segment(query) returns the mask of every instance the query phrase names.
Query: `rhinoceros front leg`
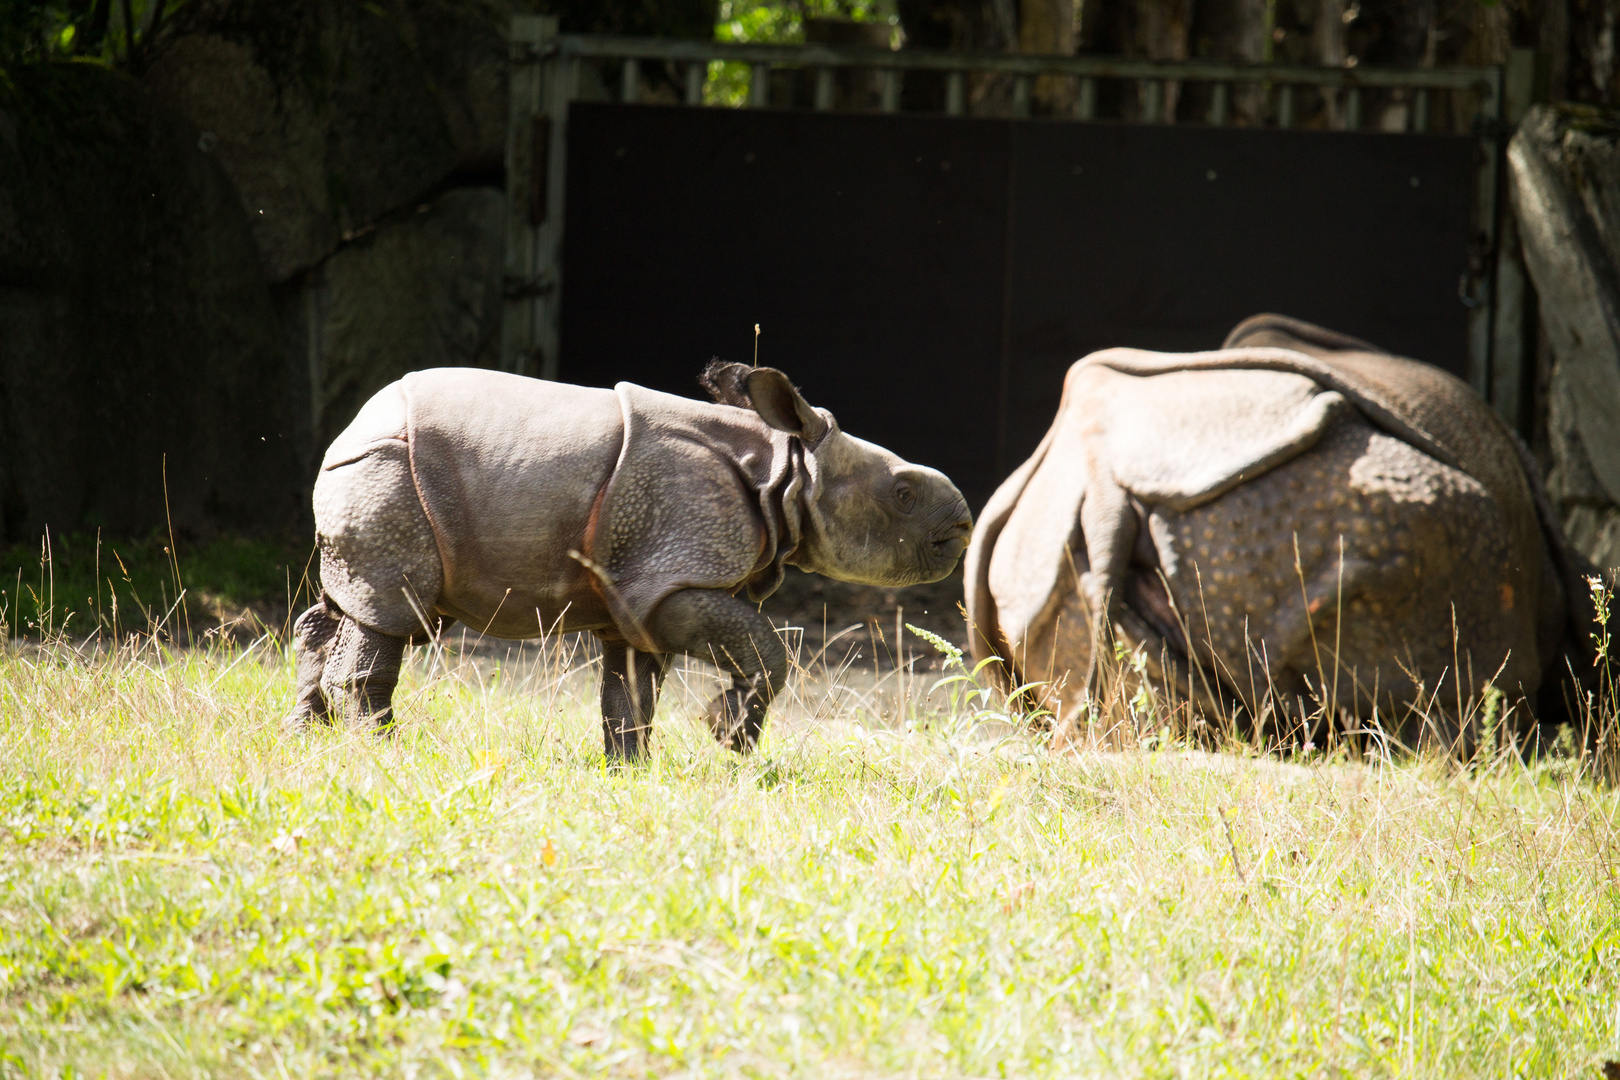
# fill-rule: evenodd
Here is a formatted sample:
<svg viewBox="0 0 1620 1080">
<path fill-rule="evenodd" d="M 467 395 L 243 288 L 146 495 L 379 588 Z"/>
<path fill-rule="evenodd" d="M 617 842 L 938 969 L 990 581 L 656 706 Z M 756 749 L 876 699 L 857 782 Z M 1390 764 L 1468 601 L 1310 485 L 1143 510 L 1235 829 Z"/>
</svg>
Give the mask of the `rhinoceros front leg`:
<svg viewBox="0 0 1620 1080">
<path fill-rule="evenodd" d="M 346 722 L 367 721 L 380 730 L 392 725 L 391 697 L 397 684 L 406 638 L 383 634 L 344 615 L 330 643 L 320 681 L 320 690 Z"/>
<path fill-rule="evenodd" d="M 750 752 L 757 742 L 770 703 L 785 684 L 787 672 L 786 651 L 772 624 L 752 605 L 718 590 L 687 589 L 671 594 L 657 607 L 647 628 L 653 639 L 667 650 L 710 660 L 733 676 L 733 687 L 717 696 L 709 705 L 708 720 L 715 738 L 738 753 Z"/>
<path fill-rule="evenodd" d="M 668 655 L 635 650 L 622 642 L 604 641 L 603 670 L 601 693 L 605 752 L 611 757 L 637 758 L 645 754 L 658 693 L 668 665 Z"/>
</svg>

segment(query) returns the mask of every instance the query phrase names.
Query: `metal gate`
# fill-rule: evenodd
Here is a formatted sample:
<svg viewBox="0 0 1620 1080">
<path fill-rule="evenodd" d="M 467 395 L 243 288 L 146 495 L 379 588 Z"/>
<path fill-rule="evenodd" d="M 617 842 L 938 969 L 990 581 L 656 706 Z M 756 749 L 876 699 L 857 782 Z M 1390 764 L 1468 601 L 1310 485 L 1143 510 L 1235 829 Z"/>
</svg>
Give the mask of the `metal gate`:
<svg viewBox="0 0 1620 1080">
<path fill-rule="evenodd" d="M 1529 66 L 1393 70 L 912 52 L 556 35 L 554 20 L 522 16 L 514 21 L 508 162 L 509 220 L 503 362 L 510 370 L 583 382 L 631 380 L 683 390 L 711 352 L 744 359 L 752 322 L 765 322 L 764 361 L 779 363 L 854 430 L 944 469 L 980 497 L 1031 447 L 1050 417 L 1063 369 L 1088 348 L 1119 344 L 1172 349 L 1213 348 L 1224 325 L 1264 307 L 1314 319 L 1435 362 L 1466 377 L 1516 424 L 1523 371 L 1523 278 L 1499 252 L 1498 166 L 1504 135 L 1529 96 Z M 745 71 L 740 109 L 702 104 L 717 62 Z M 1362 131 L 1365 102 L 1400 95 L 1401 131 Z M 1199 86 L 1202 123 L 1165 124 L 1167 101 Z M 900 109 L 906 78 L 933 82 L 935 114 Z M 1264 124 L 1232 128 L 1238 97 L 1264 106 Z M 1124 89 L 1135 123 L 1095 119 Z M 1331 130 L 1292 131 L 1307 97 Z M 1035 100 L 1060 103 L 1064 116 L 1027 120 Z M 1435 115 L 1466 135 L 1432 134 Z M 838 111 L 854 97 L 865 111 Z"/>
</svg>

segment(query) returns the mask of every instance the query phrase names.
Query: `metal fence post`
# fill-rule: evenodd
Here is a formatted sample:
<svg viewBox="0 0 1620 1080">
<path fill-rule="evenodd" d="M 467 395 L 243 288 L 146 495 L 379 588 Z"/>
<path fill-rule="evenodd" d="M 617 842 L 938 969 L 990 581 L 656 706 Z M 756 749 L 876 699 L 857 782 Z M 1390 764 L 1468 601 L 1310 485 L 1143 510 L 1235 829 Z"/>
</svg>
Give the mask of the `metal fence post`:
<svg viewBox="0 0 1620 1080">
<path fill-rule="evenodd" d="M 1517 225 L 1511 205 L 1503 204 L 1500 213 L 1500 228 L 1496 239 L 1495 306 L 1491 355 L 1490 400 L 1500 415 L 1512 428 L 1528 435 L 1526 372 L 1533 364 L 1530 354 L 1535 344 L 1527 331 L 1527 307 L 1534 302 L 1519 246 Z M 1533 101 L 1536 57 L 1533 49 L 1512 49 L 1504 72 L 1503 137 L 1516 127 Z"/>
<path fill-rule="evenodd" d="M 1480 81 L 1479 155 L 1473 224 L 1474 238 L 1469 264 L 1459 285 L 1459 296 L 1469 307 L 1469 383 L 1487 402 L 1492 397 L 1492 353 L 1495 305 L 1494 274 L 1498 243 L 1497 187 L 1500 161 L 1504 153 L 1502 74 L 1499 68 L 1492 78 Z"/>
<path fill-rule="evenodd" d="M 500 364 L 503 370 L 534 375 L 554 353 L 554 349 L 536 355 L 544 346 L 544 329 L 555 303 L 548 303 L 548 289 L 554 292 L 555 282 L 546 278 L 548 248 L 543 235 L 549 216 L 551 157 L 550 126 L 541 108 L 548 55 L 556 40 L 559 25 L 554 18 L 518 14 L 513 17 L 509 47 L 509 114 L 505 156 L 507 207 L 506 247 L 504 265 L 504 294 Z"/>
<path fill-rule="evenodd" d="M 1075 107 L 1075 118 L 1084 121 L 1090 121 L 1094 119 L 1096 102 L 1096 80 L 1092 78 L 1080 78 Z"/>
</svg>

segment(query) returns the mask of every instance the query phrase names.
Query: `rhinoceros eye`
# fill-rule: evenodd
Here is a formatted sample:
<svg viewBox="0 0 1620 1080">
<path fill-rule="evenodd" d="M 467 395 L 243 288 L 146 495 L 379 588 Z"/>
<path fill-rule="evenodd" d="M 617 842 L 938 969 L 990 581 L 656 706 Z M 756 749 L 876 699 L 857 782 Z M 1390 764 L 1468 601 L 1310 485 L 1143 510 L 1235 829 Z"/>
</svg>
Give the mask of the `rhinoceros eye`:
<svg viewBox="0 0 1620 1080">
<path fill-rule="evenodd" d="M 908 483 L 902 480 L 897 483 L 894 490 L 895 498 L 902 512 L 909 514 L 914 510 L 916 503 L 916 496 L 914 491 Z"/>
</svg>

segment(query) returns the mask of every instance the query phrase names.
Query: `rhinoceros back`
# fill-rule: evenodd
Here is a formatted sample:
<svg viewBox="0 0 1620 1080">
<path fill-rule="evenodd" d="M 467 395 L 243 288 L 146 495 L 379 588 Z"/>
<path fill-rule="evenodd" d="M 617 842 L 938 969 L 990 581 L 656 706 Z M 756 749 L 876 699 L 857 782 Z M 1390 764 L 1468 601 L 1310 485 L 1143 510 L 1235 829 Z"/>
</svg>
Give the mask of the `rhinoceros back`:
<svg viewBox="0 0 1620 1080">
<path fill-rule="evenodd" d="M 569 553 L 585 549 L 585 538 L 599 493 L 613 472 L 624 437 L 617 396 L 609 391 L 474 369 L 435 369 L 408 375 L 401 383 L 407 404 L 413 475 L 442 559 L 444 578 L 438 608 L 477 630 L 505 637 L 531 637 L 560 626 L 585 629 L 606 620 L 584 569 Z"/>
<path fill-rule="evenodd" d="M 622 421 L 614 393 L 475 369 L 435 369 L 410 374 L 376 394 L 329 450 L 316 485 L 317 534 L 322 546 L 323 585 L 340 607 L 357 619 L 387 633 L 408 634 L 434 609 L 496 636 L 528 637 L 550 630 L 566 612 L 568 628 L 586 628 L 606 617 L 581 568 L 568 554 L 582 545 L 597 494 L 612 471 L 622 442 Z"/>
</svg>

